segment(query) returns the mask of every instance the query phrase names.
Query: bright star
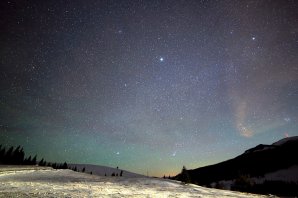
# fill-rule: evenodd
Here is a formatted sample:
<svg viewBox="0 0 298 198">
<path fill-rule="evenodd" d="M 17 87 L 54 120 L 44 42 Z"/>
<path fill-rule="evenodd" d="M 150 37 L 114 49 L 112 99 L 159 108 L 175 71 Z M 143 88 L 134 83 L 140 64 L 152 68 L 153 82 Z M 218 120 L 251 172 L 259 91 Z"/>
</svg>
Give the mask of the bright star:
<svg viewBox="0 0 298 198">
<path fill-rule="evenodd" d="M 256 41 L 256 37 L 252 37 L 253 42 L 255 39 Z"/>
<path fill-rule="evenodd" d="M 174 154 L 173 152 L 172 157 L 175 157 L 176 155 L 176 151 L 174 151 Z"/>
<path fill-rule="evenodd" d="M 165 61 L 164 60 L 163 56 L 162 58 L 161 56 L 159 60 L 161 61 L 159 62 L 161 62 Z"/>
</svg>

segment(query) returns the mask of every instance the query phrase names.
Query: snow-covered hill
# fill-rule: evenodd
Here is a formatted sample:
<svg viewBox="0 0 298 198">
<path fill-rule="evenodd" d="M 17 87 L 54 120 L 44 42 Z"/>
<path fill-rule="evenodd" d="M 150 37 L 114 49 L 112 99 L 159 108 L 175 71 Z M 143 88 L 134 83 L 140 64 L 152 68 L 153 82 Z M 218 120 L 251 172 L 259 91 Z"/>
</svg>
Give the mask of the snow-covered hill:
<svg viewBox="0 0 298 198">
<path fill-rule="evenodd" d="M 108 175 L 106 176 L 111 176 L 113 172 L 114 173 L 120 175 L 120 172 L 123 171 L 122 175 L 124 176 L 122 177 L 128 177 L 132 178 L 137 177 L 145 177 L 142 175 L 134 173 L 124 170 L 123 170 L 119 168 L 113 168 L 105 166 L 96 165 L 84 164 L 69 164 L 70 167 L 75 167 L 80 171 L 82 171 L 83 168 L 85 168 L 85 172 L 88 173 L 92 172 L 93 175 L 103 176 Z"/>
<path fill-rule="evenodd" d="M 212 197 L 234 197 L 238 198 L 251 197 L 266 197 L 258 195 L 206 188 L 190 184 L 191 185 L 182 185 L 180 182 L 171 180 L 148 178 L 105 177 L 75 172 L 70 170 L 36 169 L 34 166 L 31 170 L 27 168 L 26 170 L 17 168 L 1 171 L 0 172 L 0 197 L 82 197 L 203 197 L 207 198 Z"/>
</svg>

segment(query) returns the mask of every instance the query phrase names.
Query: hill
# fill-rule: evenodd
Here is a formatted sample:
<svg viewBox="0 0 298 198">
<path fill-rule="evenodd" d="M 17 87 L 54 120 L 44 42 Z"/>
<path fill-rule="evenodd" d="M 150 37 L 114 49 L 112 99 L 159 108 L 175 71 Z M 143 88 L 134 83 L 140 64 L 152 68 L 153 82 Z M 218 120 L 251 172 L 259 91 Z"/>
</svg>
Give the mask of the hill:
<svg viewBox="0 0 298 198">
<path fill-rule="evenodd" d="M 266 145 L 260 144 L 253 148 L 247 150 L 241 155 L 229 160 L 216 164 L 187 171 L 191 182 L 201 185 L 211 186 L 220 182 L 224 185 L 229 183 L 228 187 L 237 190 L 242 190 L 249 191 L 249 188 L 253 186 L 253 184 L 261 185 L 268 181 L 273 182 L 293 182 L 295 183 L 290 185 L 297 185 L 298 171 L 297 173 L 298 158 L 296 157 L 298 148 L 298 137 L 292 137 L 283 139 L 271 145 Z M 181 181 L 182 175 L 180 174 L 174 178 Z M 295 175 L 289 180 L 286 175 L 291 175 Z M 242 179 L 242 184 L 238 185 L 237 182 Z M 275 174 L 282 172 L 279 177 Z M 287 191 L 291 191 L 291 189 L 287 189 Z M 297 189 L 293 194 L 297 193 Z"/>
<path fill-rule="evenodd" d="M 146 176 L 142 175 L 124 170 L 118 168 L 113 168 L 105 166 L 98 165 L 84 164 L 69 164 L 69 167 L 73 168 L 75 167 L 79 170 L 77 171 L 82 171 L 83 168 L 85 168 L 85 172 L 88 173 L 92 172 L 92 174 L 100 176 L 111 176 L 114 172 L 115 176 L 117 173 L 120 177 L 121 170 L 122 172 L 122 176 L 125 177 L 135 178 L 138 177 L 144 177 Z"/>
</svg>

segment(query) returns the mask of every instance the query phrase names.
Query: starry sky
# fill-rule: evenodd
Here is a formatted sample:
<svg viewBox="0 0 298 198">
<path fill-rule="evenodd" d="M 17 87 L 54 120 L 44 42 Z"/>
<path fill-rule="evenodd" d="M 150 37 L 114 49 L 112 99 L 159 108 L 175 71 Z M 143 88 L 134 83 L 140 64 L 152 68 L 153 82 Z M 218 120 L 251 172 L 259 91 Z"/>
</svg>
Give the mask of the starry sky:
<svg viewBox="0 0 298 198">
<path fill-rule="evenodd" d="M 139 173 L 157 176 L 172 175 L 179 173 L 183 165 L 190 169 L 215 163 L 231 158 L 258 144 L 270 144 L 284 137 L 298 135 L 298 2 L 294 0 L 248 0 L 244 1 L 170 0 L 88 0 L 84 1 L 72 0 L 30 0 L 0 1 L 0 144 L 11 146 L 23 145 L 28 154 L 38 154 L 39 158 L 44 157 L 49 161 L 97 164 L 120 168 Z"/>
</svg>

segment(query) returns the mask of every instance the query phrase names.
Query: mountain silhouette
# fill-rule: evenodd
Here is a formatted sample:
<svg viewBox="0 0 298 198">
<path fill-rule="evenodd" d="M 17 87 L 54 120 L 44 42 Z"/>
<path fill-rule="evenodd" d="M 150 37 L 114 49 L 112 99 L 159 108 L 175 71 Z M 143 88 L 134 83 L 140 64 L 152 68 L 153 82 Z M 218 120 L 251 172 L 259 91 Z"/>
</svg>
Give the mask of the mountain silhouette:
<svg viewBox="0 0 298 198">
<path fill-rule="evenodd" d="M 298 135 L 293 137 L 285 138 L 279 141 L 269 145 L 260 144 L 253 148 L 247 150 L 242 154 L 232 159 L 212 165 L 207 166 L 191 170 L 187 170 L 190 178 L 191 182 L 201 185 L 209 186 L 213 183 L 221 181 L 235 181 L 238 177 L 244 176 L 250 178 L 261 178 L 265 176 L 265 174 L 271 173 L 282 170 L 285 170 L 298 165 L 297 150 L 298 152 Z M 183 175 L 179 174 L 172 179 L 181 180 Z M 294 173 L 298 175 L 298 173 L 296 168 Z"/>
</svg>

